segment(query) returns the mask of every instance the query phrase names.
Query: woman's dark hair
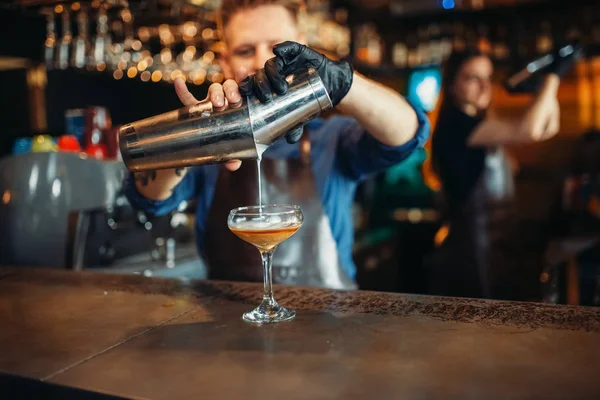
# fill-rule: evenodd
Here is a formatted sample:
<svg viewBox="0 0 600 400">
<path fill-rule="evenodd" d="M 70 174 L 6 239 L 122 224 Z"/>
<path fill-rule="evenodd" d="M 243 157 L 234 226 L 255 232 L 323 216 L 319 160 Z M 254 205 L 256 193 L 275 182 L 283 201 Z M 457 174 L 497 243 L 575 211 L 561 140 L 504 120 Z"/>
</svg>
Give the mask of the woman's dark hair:
<svg viewBox="0 0 600 400">
<path fill-rule="evenodd" d="M 462 65 L 473 58 L 480 57 L 487 57 L 488 55 L 475 47 L 469 47 L 459 50 L 454 50 L 445 62 L 443 66 L 443 77 L 442 81 L 443 87 L 444 101 L 449 100 L 450 89 L 455 80 Z"/>
</svg>

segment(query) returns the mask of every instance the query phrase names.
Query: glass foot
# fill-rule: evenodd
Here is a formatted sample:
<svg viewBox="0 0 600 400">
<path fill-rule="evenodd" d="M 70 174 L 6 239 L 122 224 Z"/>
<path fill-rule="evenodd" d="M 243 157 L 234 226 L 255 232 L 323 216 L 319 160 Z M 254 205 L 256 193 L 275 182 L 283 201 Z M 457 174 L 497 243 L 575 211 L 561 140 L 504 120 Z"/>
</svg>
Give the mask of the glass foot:
<svg viewBox="0 0 600 400">
<path fill-rule="evenodd" d="M 275 302 L 263 301 L 263 303 L 253 310 L 243 314 L 243 320 L 250 323 L 259 324 L 276 323 L 290 320 L 294 318 L 297 313 L 293 310 L 288 309 L 279 305 Z"/>
</svg>

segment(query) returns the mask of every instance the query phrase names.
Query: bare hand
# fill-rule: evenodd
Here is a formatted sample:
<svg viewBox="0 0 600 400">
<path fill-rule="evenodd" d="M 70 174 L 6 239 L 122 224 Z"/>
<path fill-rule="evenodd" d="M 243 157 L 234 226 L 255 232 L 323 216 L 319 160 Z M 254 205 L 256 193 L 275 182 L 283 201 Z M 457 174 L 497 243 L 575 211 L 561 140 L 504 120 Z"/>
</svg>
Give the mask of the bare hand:
<svg viewBox="0 0 600 400">
<path fill-rule="evenodd" d="M 215 111 L 222 111 L 228 108 L 239 108 L 242 104 L 242 97 L 239 91 L 238 83 L 247 76 L 247 71 L 241 69 L 236 72 L 236 80 L 230 79 L 226 80 L 223 84 L 213 83 L 209 88 L 207 97 L 211 102 Z M 190 92 L 182 78 L 178 77 L 174 80 L 175 90 L 181 102 L 186 106 L 193 105 L 199 102 Z M 241 165 L 241 160 L 232 160 L 225 163 L 225 167 L 231 171 L 237 170 Z"/>
</svg>

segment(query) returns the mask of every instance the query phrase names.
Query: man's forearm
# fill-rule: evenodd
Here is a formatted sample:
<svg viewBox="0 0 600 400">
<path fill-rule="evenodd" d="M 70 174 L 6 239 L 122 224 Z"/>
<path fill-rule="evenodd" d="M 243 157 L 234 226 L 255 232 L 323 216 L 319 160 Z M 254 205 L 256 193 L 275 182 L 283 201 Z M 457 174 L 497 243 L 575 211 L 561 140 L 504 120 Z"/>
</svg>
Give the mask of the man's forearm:
<svg viewBox="0 0 600 400">
<path fill-rule="evenodd" d="M 392 90 L 355 73 L 351 89 L 338 106 L 339 110 L 355 118 L 371 135 L 384 144 L 391 146 L 398 146 L 404 144 L 415 136 L 418 126 L 418 120 L 415 111 L 404 98 Z"/>
<path fill-rule="evenodd" d="M 186 173 L 187 169 L 185 168 L 179 168 L 175 169 L 170 169 L 146 171 L 134 173 L 136 189 L 143 196 L 151 200 L 164 200 L 170 197 L 174 188 L 182 180 Z"/>
</svg>

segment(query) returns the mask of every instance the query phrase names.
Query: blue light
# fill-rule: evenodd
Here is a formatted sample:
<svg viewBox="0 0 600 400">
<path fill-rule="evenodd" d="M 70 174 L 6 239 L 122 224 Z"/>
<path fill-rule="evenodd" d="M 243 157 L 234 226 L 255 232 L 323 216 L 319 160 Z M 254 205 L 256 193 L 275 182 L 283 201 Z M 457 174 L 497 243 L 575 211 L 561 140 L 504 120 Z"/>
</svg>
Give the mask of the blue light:
<svg viewBox="0 0 600 400">
<path fill-rule="evenodd" d="M 454 0 L 443 0 L 442 3 L 442 7 L 445 9 L 452 9 L 455 7 L 455 3 Z"/>
<path fill-rule="evenodd" d="M 409 100 L 426 111 L 432 111 L 436 106 L 438 99 L 442 81 L 441 70 L 439 67 L 432 67 L 430 68 L 417 70 L 410 74 L 408 82 L 408 91 L 407 96 Z"/>
</svg>

